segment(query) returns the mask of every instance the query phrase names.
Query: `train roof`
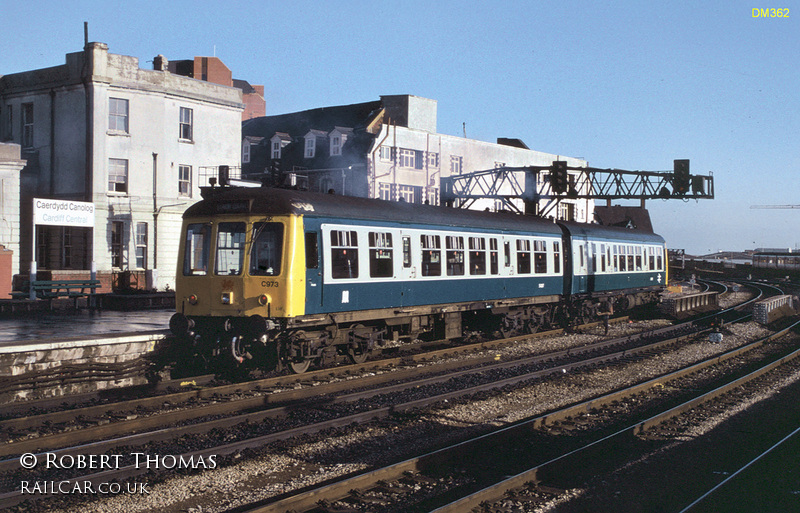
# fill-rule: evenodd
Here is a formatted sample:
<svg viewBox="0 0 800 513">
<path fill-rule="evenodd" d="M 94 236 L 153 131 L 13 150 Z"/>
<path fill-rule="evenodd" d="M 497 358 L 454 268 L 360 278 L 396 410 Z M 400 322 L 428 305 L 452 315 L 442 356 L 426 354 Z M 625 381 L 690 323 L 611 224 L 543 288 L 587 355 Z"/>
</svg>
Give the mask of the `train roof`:
<svg viewBox="0 0 800 513">
<path fill-rule="evenodd" d="M 579 235 L 604 239 L 612 241 L 620 241 L 620 240 L 637 242 L 664 243 L 665 241 L 661 236 L 651 232 L 642 230 L 634 230 L 621 227 L 610 226 L 606 226 L 595 224 L 590 224 L 567 222 L 562 222 L 558 223 L 562 225 L 574 236 Z"/>
<path fill-rule="evenodd" d="M 237 214 L 290 215 L 398 223 L 415 225 L 466 227 L 514 231 L 536 231 L 542 233 L 561 235 L 562 229 L 552 220 L 506 212 L 491 212 L 355 197 L 278 188 L 217 187 L 203 189 L 203 200 L 189 207 L 184 214 L 184 218 Z M 575 223 L 558 223 L 565 225 L 572 232 L 612 239 L 658 241 L 663 242 L 662 238 L 656 235 L 627 229 Z"/>
</svg>

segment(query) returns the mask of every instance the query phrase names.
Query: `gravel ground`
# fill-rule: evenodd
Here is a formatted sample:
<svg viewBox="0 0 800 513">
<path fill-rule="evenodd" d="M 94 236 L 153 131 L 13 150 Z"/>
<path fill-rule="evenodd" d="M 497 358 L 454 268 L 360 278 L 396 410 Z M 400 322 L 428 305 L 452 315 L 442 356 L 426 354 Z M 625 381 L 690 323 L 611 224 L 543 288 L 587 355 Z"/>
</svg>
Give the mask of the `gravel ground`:
<svg viewBox="0 0 800 513">
<path fill-rule="evenodd" d="M 193 475 L 170 477 L 163 482 L 149 484 L 149 495 L 120 495 L 82 505 L 80 510 L 89 513 L 121 512 L 130 513 L 153 511 L 166 512 L 223 512 L 233 507 L 365 468 L 445 443 L 464 434 L 465 430 L 484 430 L 528 417 L 617 388 L 653 377 L 666 371 L 730 349 L 770 332 L 756 323 L 747 323 L 740 325 L 730 325 L 722 343 L 710 344 L 705 338 L 669 354 L 630 364 L 625 370 L 599 369 L 573 376 L 568 373 L 561 377 L 463 404 L 444 405 L 431 413 L 402 425 L 389 421 L 362 426 L 313 441 L 292 441 L 265 449 L 268 453 L 241 461 L 235 464 Z M 564 335 L 532 342 L 526 349 L 525 344 L 491 351 L 506 356 L 543 352 L 583 345 L 596 339 L 597 335 L 586 333 Z M 618 337 L 669 324 L 663 320 L 610 326 L 609 337 Z M 52 510 L 67 513 L 75 508 Z M 602 334 L 603 327 L 590 330 Z"/>
</svg>

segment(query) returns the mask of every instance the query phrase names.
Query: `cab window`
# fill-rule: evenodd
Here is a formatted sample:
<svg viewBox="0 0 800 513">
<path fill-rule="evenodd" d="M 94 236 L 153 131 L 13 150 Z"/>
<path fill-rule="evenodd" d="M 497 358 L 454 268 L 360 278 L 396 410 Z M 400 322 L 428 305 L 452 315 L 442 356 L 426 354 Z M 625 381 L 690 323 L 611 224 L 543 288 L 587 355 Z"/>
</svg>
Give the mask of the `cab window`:
<svg viewBox="0 0 800 513">
<path fill-rule="evenodd" d="M 184 244 L 184 255 L 183 272 L 184 276 L 193 276 L 206 275 L 208 271 L 209 257 L 211 237 L 211 225 L 206 223 L 188 224 Z"/>
<path fill-rule="evenodd" d="M 225 222 L 218 225 L 217 247 L 215 263 L 215 274 L 220 275 L 241 275 L 244 257 L 245 235 L 245 223 L 241 222 Z"/>
<path fill-rule="evenodd" d="M 253 240 L 250 252 L 250 264 L 249 271 L 250 275 L 269 276 L 276 276 L 280 274 L 281 270 L 281 265 L 283 241 L 283 224 L 271 222 L 269 223 L 255 223 L 253 226 Z"/>
</svg>

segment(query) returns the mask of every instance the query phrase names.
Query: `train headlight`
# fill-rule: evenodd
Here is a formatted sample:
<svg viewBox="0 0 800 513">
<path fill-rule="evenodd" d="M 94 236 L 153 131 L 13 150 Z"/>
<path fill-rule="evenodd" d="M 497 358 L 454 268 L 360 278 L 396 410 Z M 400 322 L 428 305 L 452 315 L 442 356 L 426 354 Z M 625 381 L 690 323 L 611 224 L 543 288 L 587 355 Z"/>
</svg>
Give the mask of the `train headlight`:
<svg viewBox="0 0 800 513">
<path fill-rule="evenodd" d="M 196 305 L 198 302 L 198 297 L 194 294 L 193 294 L 188 297 L 188 302 L 193 305 Z"/>
<path fill-rule="evenodd" d="M 223 292 L 221 297 L 221 301 L 223 305 L 224 304 L 228 305 L 233 303 L 233 293 L 231 292 Z"/>
<path fill-rule="evenodd" d="M 269 301 L 269 297 L 265 294 L 261 294 L 258 298 L 258 301 L 259 305 L 264 306 L 266 306 Z"/>
</svg>

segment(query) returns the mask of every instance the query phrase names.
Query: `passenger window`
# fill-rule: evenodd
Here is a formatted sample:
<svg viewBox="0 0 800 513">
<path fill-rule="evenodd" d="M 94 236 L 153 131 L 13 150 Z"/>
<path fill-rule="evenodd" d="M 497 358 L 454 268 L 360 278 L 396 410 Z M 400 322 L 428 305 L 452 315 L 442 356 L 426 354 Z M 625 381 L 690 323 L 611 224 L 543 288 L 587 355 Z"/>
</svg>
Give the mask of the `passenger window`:
<svg viewBox="0 0 800 513">
<path fill-rule="evenodd" d="M 447 236 L 446 239 L 447 251 L 447 275 L 452 276 L 459 276 L 465 274 L 464 267 L 464 242 L 463 237 L 453 236 Z"/>
<path fill-rule="evenodd" d="M 517 258 L 517 274 L 530 274 L 531 270 L 530 240 L 516 240 Z"/>
<path fill-rule="evenodd" d="M 534 272 L 537 274 L 547 274 L 547 261 L 546 246 L 545 241 L 541 240 L 534 240 Z"/>
<path fill-rule="evenodd" d="M 331 232 L 331 271 L 333 279 L 349 279 L 358 277 L 358 252 L 357 233 L 354 231 L 345 231 L 335 230 Z"/>
<path fill-rule="evenodd" d="M 497 239 L 492 238 L 490 241 L 490 272 L 493 276 L 499 274 L 499 262 L 498 247 L 498 243 Z"/>
<path fill-rule="evenodd" d="M 372 232 L 369 233 L 370 258 L 370 277 L 393 277 L 393 260 L 392 237 L 392 233 Z"/>
<path fill-rule="evenodd" d="M 469 237 L 469 259 L 470 275 L 486 275 L 486 261 L 485 240 L 481 237 Z"/>
<path fill-rule="evenodd" d="M 319 266 L 318 234 L 315 232 L 305 232 L 305 244 L 306 266 L 307 269 L 317 269 Z"/>
<path fill-rule="evenodd" d="M 279 223 L 270 222 L 272 223 L 255 223 L 253 226 L 253 241 L 251 246 L 249 275 L 257 275 L 276 276 L 280 274 L 281 270 L 282 251 L 283 243 L 283 225 Z"/>
<path fill-rule="evenodd" d="M 510 267 L 511 265 L 511 257 L 510 242 L 505 240 L 504 245 L 504 266 L 506 267 Z"/>
<path fill-rule="evenodd" d="M 245 236 L 245 223 L 241 222 L 225 222 L 218 225 L 217 249 L 216 253 L 215 272 L 218 275 L 241 275 L 244 258 Z"/>
<path fill-rule="evenodd" d="M 441 253 L 440 236 L 436 235 L 420 235 L 422 251 L 422 267 L 421 271 L 423 276 L 441 276 Z"/>
<path fill-rule="evenodd" d="M 561 260 L 560 242 L 555 240 L 553 244 L 554 250 L 554 273 L 560 274 Z"/>
<path fill-rule="evenodd" d="M 403 263 L 403 268 L 409 268 L 412 266 L 411 245 L 411 240 L 410 236 L 403 236 L 402 239 Z"/>
<path fill-rule="evenodd" d="M 209 257 L 211 237 L 211 224 L 203 223 L 205 224 L 192 224 L 188 225 L 184 242 L 184 259 L 183 274 L 186 276 L 193 276 L 206 275 L 208 271 Z"/>
</svg>

